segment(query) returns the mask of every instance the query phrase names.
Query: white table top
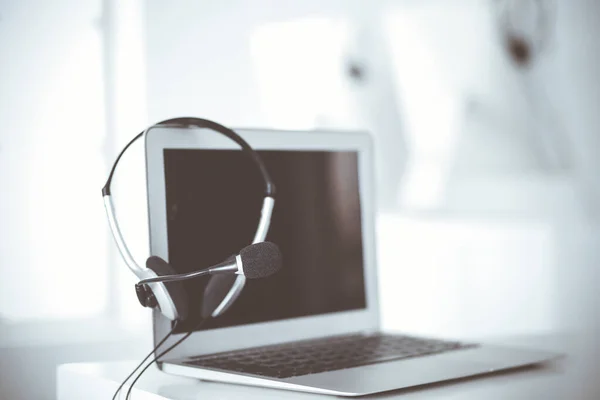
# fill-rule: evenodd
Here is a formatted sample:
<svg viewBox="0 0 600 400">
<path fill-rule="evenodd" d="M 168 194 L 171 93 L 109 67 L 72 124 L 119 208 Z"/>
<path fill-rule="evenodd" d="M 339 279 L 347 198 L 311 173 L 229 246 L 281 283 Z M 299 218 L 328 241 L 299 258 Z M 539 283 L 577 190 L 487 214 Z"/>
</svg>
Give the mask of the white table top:
<svg viewBox="0 0 600 400">
<path fill-rule="evenodd" d="M 416 399 L 566 399 L 600 399 L 600 380 L 598 354 L 592 351 L 597 343 L 594 337 L 585 338 L 580 335 L 556 335 L 543 337 L 535 337 L 498 341 L 506 344 L 527 345 L 534 348 L 561 352 L 568 355 L 564 359 L 550 364 L 504 373 L 427 386 L 416 389 L 401 390 L 362 398 L 417 400 Z M 133 399 L 164 399 L 175 400 L 210 399 L 301 399 L 334 398 L 328 396 L 204 381 L 167 375 L 152 366 L 136 384 Z M 58 368 L 58 400 L 90 399 L 110 399 L 121 381 L 138 362 L 132 362 L 66 364 Z"/>
</svg>

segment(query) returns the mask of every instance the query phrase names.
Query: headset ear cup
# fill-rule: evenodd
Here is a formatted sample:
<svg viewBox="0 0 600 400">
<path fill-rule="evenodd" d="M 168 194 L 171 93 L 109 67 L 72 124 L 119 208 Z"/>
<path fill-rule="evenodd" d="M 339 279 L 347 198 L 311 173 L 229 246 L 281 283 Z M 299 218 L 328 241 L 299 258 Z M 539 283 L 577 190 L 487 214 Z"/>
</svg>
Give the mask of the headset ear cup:
<svg viewBox="0 0 600 400">
<path fill-rule="evenodd" d="M 188 297 L 183 286 L 182 282 L 174 281 L 176 282 L 167 282 L 163 283 L 175 307 L 178 316 L 178 320 L 183 321 L 188 317 L 189 311 L 189 306 Z M 158 276 L 172 275 L 177 273 L 166 261 L 161 258 L 156 256 L 152 256 L 146 260 L 146 267 L 154 272 Z"/>
</svg>

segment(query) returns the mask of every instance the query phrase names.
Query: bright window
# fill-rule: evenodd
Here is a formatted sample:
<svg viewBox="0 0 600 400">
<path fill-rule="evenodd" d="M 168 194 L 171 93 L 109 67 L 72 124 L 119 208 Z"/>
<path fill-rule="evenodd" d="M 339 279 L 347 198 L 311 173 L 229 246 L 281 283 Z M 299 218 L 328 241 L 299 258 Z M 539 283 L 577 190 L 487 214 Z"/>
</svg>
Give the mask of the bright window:
<svg viewBox="0 0 600 400">
<path fill-rule="evenodd" d="M 0 78 L 0 117 L 2 128 L 0 135 L 0 181 L 3 187 L 0 202 L 0 318 L 14 322 L 96 316 L 106 310 L 108 295 L 108 238 L 100 191 L 106 168 L 104 152 L 105 114 L 103 52 L 100 22 L 102 1 L 98 0 L 73 0 L 57 2 L 23 1 L 3 3 L 0 25 L 0 46 L 3 50 Z"/>
</svg>

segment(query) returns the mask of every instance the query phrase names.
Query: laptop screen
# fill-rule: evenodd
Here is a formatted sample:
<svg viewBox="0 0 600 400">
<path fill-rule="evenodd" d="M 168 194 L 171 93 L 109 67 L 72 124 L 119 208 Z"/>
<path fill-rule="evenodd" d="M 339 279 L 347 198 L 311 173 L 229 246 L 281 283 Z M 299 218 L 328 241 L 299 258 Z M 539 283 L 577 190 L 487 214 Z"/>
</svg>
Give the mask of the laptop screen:
<svg viewBox="0 0 600 400">
<path fill-rule="evenodd" d="M 276 200 L 267 240 L 278 244 L 283 256 L 282 269 L 271 277 L 247 281 L 240 298 L 223 315 L 203 325 L 203 330 L 361 309 L 366 307 L 358 173 L 358 153 L 352 152 L 259 150 L 276 186 Z M 201 269 L 222 261 L 250 244 L 258 223 L 265 186 L 256 168 L 240 150 L 164 149 L 169 262 L 179 274 Z M 202 296 L 209 276 L 183 282 L 190 302 L 190 318 L 178 327 L 178 333 L 192 329 L 201 319 Z"/>
</svg>

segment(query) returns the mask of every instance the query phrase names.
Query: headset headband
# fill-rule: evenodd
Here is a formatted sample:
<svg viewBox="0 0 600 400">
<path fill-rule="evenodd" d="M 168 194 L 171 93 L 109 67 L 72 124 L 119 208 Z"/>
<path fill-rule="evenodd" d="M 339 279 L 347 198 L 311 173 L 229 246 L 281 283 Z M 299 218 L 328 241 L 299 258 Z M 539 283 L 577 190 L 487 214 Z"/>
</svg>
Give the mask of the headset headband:
<svg viewBox="0 0 600 400">
<path fill-rule="evenodd" d="M 161 121 L 135 136 L 123 149 L 119 154 L 112 167 L 108 178 L 102 190 L 103 199 L 111 231 L 121 255 L 130 270 L 142 280 L 145 276 L 145 268 L 140 267 L 133 258 L 125 242 L 117 221 L 111 195 L 111 187 L 112 179 L 119 161 L 128 148 L 138 139 L 143 136 L 151 129 L 158 126 L 170 126 L 184 128 L 194 127 L 211 129 L 227 137 L 237 143 L 257 168 L 264 182 L 264 198 L 261 210 L 261 216 L 252 243 L 264 242 L 269 229 L 272 212 L 274 206 L 275 186 L 262 160 L 256 151 L 240 136 L 232 130 L 218 123 L 205 119 L 190 117 L 183 117 Z M 240 294 L 245 282 L 245 276 L 239 275 L 226 297 L 214 311 L 212 315 L 217 316 L 226 310 Z"/>
<path fill-rule="evenodd" d="M 275 198 L 275 186 L 262 160 L 256 151 L 240 136 L 232 130 L 216 122 L 204 119 L 192 117 L 181 117 L 161 121 L 135 136 L 124 148 L 119 154 L 112 167 L 107 181 L 102 189 L 102 196 L 111 196 L 111 185 L 113 176 L 117 166 L 122 156 L 132 143 L 141 137 L 150 129 L 157 126 L 167 125 L 184 128 L 194 127 L 211 129 L 229 138 L 240 145 L 245 154 L 250 157 L 257 167 L 265 185 L 265 197 Z"/>
</svg>

